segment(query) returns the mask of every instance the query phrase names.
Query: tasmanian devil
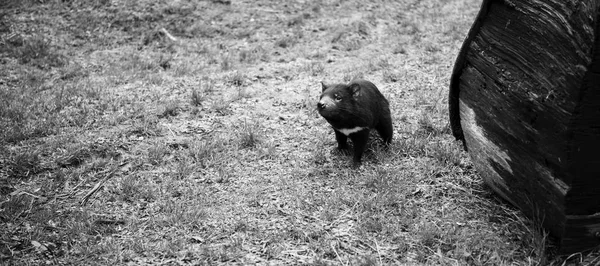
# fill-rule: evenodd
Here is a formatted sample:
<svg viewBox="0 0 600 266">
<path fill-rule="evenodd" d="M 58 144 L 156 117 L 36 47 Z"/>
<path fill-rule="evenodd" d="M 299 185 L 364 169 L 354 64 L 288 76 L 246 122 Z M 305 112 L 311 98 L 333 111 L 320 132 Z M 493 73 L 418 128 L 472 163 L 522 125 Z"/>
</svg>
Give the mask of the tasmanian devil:
<svg viewBox="0 0 600 266">
<path fill-rule="evenodd" d="M 369 135 L 370 129 L 376 129 L 386 145 L 389 145 L 392 139 L 393 130 L 389 103 L 374 84 L 365 80 L 355 80 L 347 84 L 333 84 L 327 85 L 321 81 L 322 91 L 317 107 L 319 114 L 325 118 L 328 122 L 333 127 L 338 145 L 338 149 L 343 150 L 348 148 L 347 140 L 348 136 L 352 141 L 354 146 L 353 165 L 357 166 L 361 164 L 361 157 L 366 148 L 367 142 Z"/>
</svg>

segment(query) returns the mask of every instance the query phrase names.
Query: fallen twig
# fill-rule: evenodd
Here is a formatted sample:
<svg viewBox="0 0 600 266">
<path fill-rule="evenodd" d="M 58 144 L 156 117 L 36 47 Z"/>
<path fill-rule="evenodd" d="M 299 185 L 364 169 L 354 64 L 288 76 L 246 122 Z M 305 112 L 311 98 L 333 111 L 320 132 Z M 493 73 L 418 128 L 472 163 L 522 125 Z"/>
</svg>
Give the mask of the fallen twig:
<svg viewBox="0 0 600 266">
<path fill-rule="evenodd" d="M 176 38 L 169 33 L 165 28 L 161 28 L 161 30 L 165 35 L 168 38 L 172 41 L 175 42 L 177 41 L 177 38 Z"/>
<path fill-rule="evenodd" d="M 125 220 L 115 220 L 103 219 L 99 219 L 95 221 L 94 220 L 94 224 L 99 225 L 123 225 L 126 223 Z"/>
<path fill-rule="evenodd" d="M 85 205 L 88 201 L 102 186 L 105 182 L 113 176 L 119 170 L 125 168 L 125 166 L 129 163 L 125 162 L 124 162 L 110 171 L 107 175 L 94 186 L 80 201 L 80 205 Z"/>
</svg>

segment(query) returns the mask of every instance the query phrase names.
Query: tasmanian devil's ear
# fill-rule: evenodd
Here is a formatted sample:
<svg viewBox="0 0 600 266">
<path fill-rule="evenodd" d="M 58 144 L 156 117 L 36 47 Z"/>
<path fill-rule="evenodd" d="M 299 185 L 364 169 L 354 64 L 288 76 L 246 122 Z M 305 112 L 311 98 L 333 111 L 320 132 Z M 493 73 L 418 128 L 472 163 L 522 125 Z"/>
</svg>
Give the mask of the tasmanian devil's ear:
<svg viewBox="0 0 600 266">
<path fill-rule="evenodd" d="M 352 96 L 354 97 L 358 97 L 360 94 L 360 92 L 361 88 L 359 84 L 353 83 L 348 86 L 348 89 Z"/>
<path fill-rule="evenodd" d="M 327 85 L 322 81 L 320 82 L 322 86 L 322 92 L 323 92 L 327 89 Z"/>
</svg>

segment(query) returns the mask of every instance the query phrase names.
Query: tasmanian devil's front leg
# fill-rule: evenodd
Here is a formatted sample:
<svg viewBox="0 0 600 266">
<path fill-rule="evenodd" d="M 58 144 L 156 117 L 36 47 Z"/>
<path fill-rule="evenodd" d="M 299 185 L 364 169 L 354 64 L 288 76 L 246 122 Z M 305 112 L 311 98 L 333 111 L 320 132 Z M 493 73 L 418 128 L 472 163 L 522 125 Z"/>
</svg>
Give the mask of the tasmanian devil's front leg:
<svg viewBox="0 0 600 266">
<path fill-rule="evenodd" d="M 354 166 L 357 166 L 361 164 L 361 162 L 362 156 L 366 148 L 369 134 L 369 129 L 365 129 L 358 132 L 349 135 L 349 136 L 352 141 L 354 145 L 354 151 L 353 162 Z"/>
</svg>

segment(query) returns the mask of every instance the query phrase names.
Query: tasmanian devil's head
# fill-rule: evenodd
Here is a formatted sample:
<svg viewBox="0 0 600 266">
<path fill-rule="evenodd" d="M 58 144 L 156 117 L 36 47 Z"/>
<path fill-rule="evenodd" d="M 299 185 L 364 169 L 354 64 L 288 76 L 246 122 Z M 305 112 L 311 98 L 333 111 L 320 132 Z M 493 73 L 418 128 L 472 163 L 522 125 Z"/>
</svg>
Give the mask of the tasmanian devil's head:
<svg viewBox="0 0 600 266">
<path fill-rule="evenodd" d="M 322 89 L 322 93 L 319 101 L 317 104 L 317 109 L 320 115 L 322 116 L 331 123 L 337 120 L 348 118 L 353 111 L 356 100 L 360 93 L 360 86 L 356 84 L 337 84 L 327 85 L 321 81 Z"/>
</svg>

